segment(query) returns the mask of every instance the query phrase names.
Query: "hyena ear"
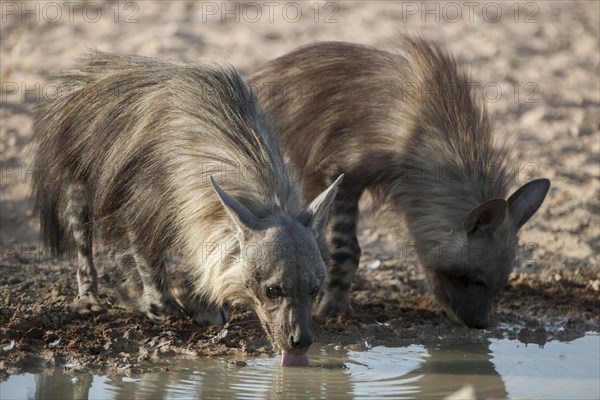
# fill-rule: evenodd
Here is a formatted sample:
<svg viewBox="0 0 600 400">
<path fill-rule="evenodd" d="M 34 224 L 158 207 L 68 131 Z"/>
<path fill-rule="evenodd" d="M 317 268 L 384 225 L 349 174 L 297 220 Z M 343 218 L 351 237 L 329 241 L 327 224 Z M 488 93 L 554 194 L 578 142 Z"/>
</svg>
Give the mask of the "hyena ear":
<svg viewBox="0 0 600 400">
<path fill-rule="evenodd" d="M 509 197 L 508 201 L 509 212 L 517 230 L 519 229 L 529 220 L 542 204 L 550 187 L 550 181 L 547 179 L 537 179 L 526 184 L 519 188 L 514 194 Z"/>
<path fill-rule="evenodd" d="M 227 212 L 229 217 L 237 227 L 241 233 L 243 237 L 248 235 L 250 232 L 258 230 L 261 228 L 261 221 L 246 207 L 223 190 L 215 181 L 211 175 L 210 180 L 213 188 Z"/>
<path fill-rule="evenodd" d="M 302 210 L 298 216 L 298 220 L 305 226 L 311 230 L 317 238 L 325 226 L 327 221 L 329 209 L 338 191 L 338 187 L 341 183 L 344 175 L 342 174 L 337 178 L 335 182 L 331 185 Z"/>
<path fill-rule="evenodd" d="M 481 204 L 471 211 L 464 222 L 464 228 L 469 235 L 480 233 L 485 233 L 489 234 L 495 232 L 505 220 L 507 213 L 507 202 L 503 199 L 492 199 Z"/>
</svg>

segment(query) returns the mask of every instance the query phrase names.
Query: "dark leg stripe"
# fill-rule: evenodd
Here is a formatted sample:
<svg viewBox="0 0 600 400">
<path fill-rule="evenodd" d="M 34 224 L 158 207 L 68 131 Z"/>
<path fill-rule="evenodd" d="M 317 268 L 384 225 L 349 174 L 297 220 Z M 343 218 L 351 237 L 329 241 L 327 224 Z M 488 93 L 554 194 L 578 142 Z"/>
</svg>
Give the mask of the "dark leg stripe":
<svg viewBox="0 0 600 400">
<path fill-rule="evenodd" d="M 352 243 L 354 242 L 355 238 L 355 236 L 351 234 L 340 235 L 340 233 L 336 232 L 331 238 L 331 243 L 335 248 L 352 247 Z"/>
<path fill-rule="evenodd" d="M 332 261 L 336 264 L 341 264 L 350 261 L 357 265 L 359 261 L 359 256 L 358 258 L 356 254 L 348 252 L 336 252 L 331 255 L 331 257 Z"/>
<path fill-rule="evenodd" d="M 338 291 L 343 291 L 341 292 L 349 291 L 352 283 L 345 280 L 337 279 L 331 279 L 327 284 L 328 287 L 334 289 Z"/>
<path fill-rule="evenodd" d="M 351 218 L 338 220 L 337 218 L 334 218 L 332 228 L 334 232 L 344 232 L 355 233 L 356 231 L 356 224 L 357 226 L 355 219 Z"/>
</svg>

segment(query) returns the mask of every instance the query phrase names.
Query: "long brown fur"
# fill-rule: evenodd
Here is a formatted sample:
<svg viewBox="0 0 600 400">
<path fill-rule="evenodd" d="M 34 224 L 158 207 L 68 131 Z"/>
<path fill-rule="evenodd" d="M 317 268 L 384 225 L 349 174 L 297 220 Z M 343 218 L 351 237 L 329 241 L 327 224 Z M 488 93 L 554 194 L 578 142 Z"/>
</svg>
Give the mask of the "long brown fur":
<svg viewBox="0 0 600 400">
<path fill-rule="evenodd" d="M 312 340 L 310 304 L 324 277 L 324 268 L 315 240 L 327 217 L 327 210 L 336 191 L 335 185 L 303 209 L 300 183 L 289 178 L 274 126 L 258 107 L 256 98 L 233 68 L 214 64 L 188 65 L 160 59 L 93 52 L 74 70 L 58 77 L 60 96 L 38 108 L 34 125 L 35 169 L 33 192 L 45 242 L 58 254 L 64 252 L 66 242 L 74 241 L 79 258 L 79 294 L 76 305 L 79 310 L 100 310 L 92 251 L 92 239 L 105 245 L 133 283 L 143 287 L 138 307 L 156 322 L 177 308 L 168 288 L 166 260 L 169 251 L 181 254 L 181 269 L 190 277 L 194 295 L 199 305 L 197 319 L 202 322 L 226 322 L 222 307 L 239 304 L 254 307 L 277 348 L 304 352 Z M 290 302 L 265 296 L 267 282 L 281 289 Z M 252 245 L 262 253 L 250 260 L 244 250 Z M 291 244 L 281 251 L 277 247 L 285 239 Z"/>
<path fill-rule="evenodd" d="M 514 178 L 507 167 L 508 146 L 494 134 L 494 124 L 484 100 L 471 84 L 471 79 L 455 60 L 435 43 L 422 38 L 403 36 L 391 52 L 361 45 L 338 42 L 326 42 L 309 45 L 270 62 L 251 78 L 251 84 L 258 94 L 261 106 L 275 116 L 287 156 L 302 172 L 306 180 L 305 196 L 310 197 L 342 172 L 346 175 L 331 210 L 329 244 L 331 255 L 328 281 L 318 313 L 322 315 L 351 312 L 347 295 L 361 254 L 356 232 L 359 198 L 364 191 L 370 191 L 379 205 L 390 200 L 404 218 L 436 296 L 449 313 L 471 326 L 484 326 L 488 324 L 489 311 L 511 268 L 516 246 L 516 231 L 539 207 L 547 190 L 547 181 L 539 182 L 526 192 L 532 196 L 512 210 L 511 218 L 504 218 L 512 200 L 491 203 L 475 212 L 476 208 L 489 200 L 506 198 Z M 453 246 L 466 252 L 482 246 L 495 246 L 502 255 L 486 264 L 463 253 L 451 263 L 445 252 Z M 484 289 L 471 292 L 472 282 L 486 284 Z M 472 231 L 466 232 L 466 221 L 473 223 Z"/>
</svg>

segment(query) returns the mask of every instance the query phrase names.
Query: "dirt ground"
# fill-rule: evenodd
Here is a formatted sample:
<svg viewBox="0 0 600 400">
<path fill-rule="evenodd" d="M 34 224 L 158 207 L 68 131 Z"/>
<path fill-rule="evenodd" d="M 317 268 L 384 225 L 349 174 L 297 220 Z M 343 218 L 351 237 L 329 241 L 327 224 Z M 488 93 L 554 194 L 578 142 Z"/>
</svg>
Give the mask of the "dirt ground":
<svg viewBox="0 0 600 400">
<path fill-rule="evenodd" d="M 459 2 L 280 2 L 274 3 L 216 2 L 81 2 L 71 7 L 59 2 L 2 2 L 0 58 L 1 101 L 0 106 L 0 245 L 0 379 L 35 365 L 72 365 L 93 370 L 119 369 L 133 372 L 158 368 L 153 361 L 164 356 L 271 355 L 271 350 L 253 313 L 236 309 L 226 332 L 220 327 L 200 327 L 188 319 L 170 320 L 160 327 L 120 305 L 115 289 L 120 279 L 115 267 L 106 261 L 102 248 L 97 253 L 101 297 L 110 308 L 103 314 L 81 318 L 65 308 L 75 296 L 77 284 L 72 261 L 53 259 L 40 245 L 28 195 L 32 159 L 26 154 L 34 104 L 58 90 L 44 79 L 48 72 L 68 68 L 89 46 L 108 51 L 167 57 L 178 60 L 218 59 L 228 61 L 247 76 L 264 62 L 303 44 L 321 40 L 336 40 L 386 46 L 398 32 L 419 32 L 442 43 L 473 70 L 473 76 L 495 112 L 499 131 L 517 133 L 514 163 L 519 183 L 538 177 L 548 177 L 553 185 L 543 206 L 520 233 L 521 249 L 515 268 L 500 298 L 491 329 L 484 332 L 473 332 L 450 322 L 433 302 L 415 258 L 401 246 L 408 240 L 396 218 L 376 218 L 367 201 L 359 235 L 364 253 L 351 299 L 356 316 L 318 322 L 317 343 L 355 347 L 378 343 L 402 345 L 452 335 L 480 334 L 542 344 L 553 339 L 569 340 L 600 329 L 599 209 L 600 141 L 600 3 L 594 1 L 572 2 L 484 2 L 472 7 Z"/>
</svg>

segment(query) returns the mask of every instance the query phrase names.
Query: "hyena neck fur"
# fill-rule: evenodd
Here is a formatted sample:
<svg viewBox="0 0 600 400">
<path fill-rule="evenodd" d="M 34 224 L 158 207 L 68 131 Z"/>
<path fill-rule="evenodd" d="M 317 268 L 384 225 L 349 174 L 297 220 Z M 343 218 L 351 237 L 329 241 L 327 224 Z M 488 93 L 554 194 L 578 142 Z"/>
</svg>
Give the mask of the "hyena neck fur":
<svg viewBox="0 0 600 400">
<path fill-rule="evenodd" d="M 319 291 L 325 279 L 325 267 L 316 240 L 326 224 L 328 212 L 342 178 L 341 177 L 299 212 L 294 214 L 278 209 L 260 217 L 252 210 L 228 194 L 211 178 L 212 185 L 226 212 L 224 229 L 229 232 L 222 235 L 232 247 L 211 248 L 202 261 L 202 273 L 197 276 L 198 290 L 206 295 L 213 303 L 251 306 L 255 310 L 274 345 L 286 353 L 305 353 L 313 340 L 313 333 L 311 312 L 313 299 Z"/>
</svg>

